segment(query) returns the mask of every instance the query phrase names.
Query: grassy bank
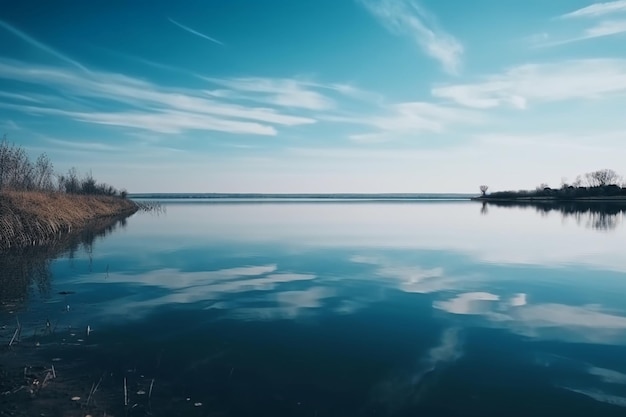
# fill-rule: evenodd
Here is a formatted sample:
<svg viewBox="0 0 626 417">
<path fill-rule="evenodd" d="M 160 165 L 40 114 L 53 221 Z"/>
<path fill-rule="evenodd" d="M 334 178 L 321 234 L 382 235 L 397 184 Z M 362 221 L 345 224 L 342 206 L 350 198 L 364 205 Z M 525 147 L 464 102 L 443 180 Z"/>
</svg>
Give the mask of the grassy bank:
<svg viewBox="0 0 626 417">
<path fill-rule="evenodd" d="M 26 247 L 50 244 L 72 233 L 79 233 L 92 224 L 100 222 L 105 219 L 131 215 L 138 210 L 137 204 L 130 200 L 116 197 L 93 195 L 76 195 L 58 192 L 26 191 L 1 191 L 0 196 L 0 251 Z"/>
</svg>

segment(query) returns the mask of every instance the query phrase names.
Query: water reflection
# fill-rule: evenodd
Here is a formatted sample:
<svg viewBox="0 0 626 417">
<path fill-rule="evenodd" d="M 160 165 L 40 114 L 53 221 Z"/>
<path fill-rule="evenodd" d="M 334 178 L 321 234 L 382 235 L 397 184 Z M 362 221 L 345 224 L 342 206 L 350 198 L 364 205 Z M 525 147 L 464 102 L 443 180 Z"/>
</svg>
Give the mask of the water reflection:
<svg viewBox="0 0 626 417">
<path fill-rule="evenodd" d="M 65 236 L 53 245 L 29 247 L 22 249 L 0 252 L 0 308 L 8 307 L 12 309 L 26 301 L 32 284 L 36 289 L 38 294 L 45 297 L 49 295 L 51 288 L 51 263 L 56 258 L 65 256 L 72 259 L 78 251 L 83 251 L 91 256 L 95 242 L 119 229 L 126 227 L 127 219 L 122 217 L 106 219 L 95 223 L 79 232 Z"/>
<path fill-rule="evenodd" d="M 387 415 L 396 415 L 409 408 L 414 408 L 427 399 L 437 384 L 438 380 L 447 367 L 462 357 L 463 353 L 461 332 L 461 328 L 449 328 L 444 330 L 438 343 L 418 358 L 415 363 L 408 366 L 377 385 L 374 391 L 374 401 L 383 405 Z"/>
<path fill-rule="evenodd" d="M 482 202 L 481 211 L 482 216 L 489 213 L 488 206 L 502 207 L 524 209 L 532 208 L 542 215 L 546 215 L 552 212 L 560 213 L 564 220 L 570 218 L 574 219 L 578 225 L 583 225 L 588 228 L 605 231 L 616 229 L 626 215 L 626 203 L 622 202 L 610 202 L 578 201 L 574 202 L 554 201 L 537 201 L 531 202 L 509 201 L 491 201 L 487 202 Z"/>
<path fill-rule="evenodd" d="M 492 210 L 480 217 L 473 202 L 438 204 L 175 204 L 165 217 L 134 216 L 125 232 L 111 235 L 93 248 L 79 245 L 75 269 L 62 262 L 40 264 L 45 272 L 50 265 L 56 279 L 42 279 L 53 296 L 34 314 L 33 303 L 19 313 L 24 324 L 29 313 L 42 322 L 48 314 L 53 322 L 59 319 L 60 346 L 51 354 L 52 340 L 40 339 L 46 358 L 61 357 L 59 364 L 80 362 L 81 369 L 58 369 L 65 374 L 90 375 L 81 381 L 83 398 L 103 374 L 107 376 L 96 398 L 116 415 L 140 415 L 141 406 L 155 415 L 392 416 L 427 415 L 466 416 L 588 415 L 621 416 L 626 393 L 619 390 L 626 374 L 626 310 L 623 303 L 626 263 L 622 255 L 624 239 L 621 233 L 600 233 L 560 222 L 559 216 L 538 217 L 530 210 Z M 63 312 L 59 290 L 76 291 L 67 297 L 73 309 Z M 124 406 L 121 390 L 126 382 L 132 387 L 130 405 Z M 86 273 L 89 255 L 98 271 L 111 264 L 109 273 Z M 104 410 L 84 409 L 85 414 L 102 415 Z M 155 389 L 150 401 L 145 397 L 155 379 Z M 546 403 L 554 413 L 545 413 Z"/>
</svg>

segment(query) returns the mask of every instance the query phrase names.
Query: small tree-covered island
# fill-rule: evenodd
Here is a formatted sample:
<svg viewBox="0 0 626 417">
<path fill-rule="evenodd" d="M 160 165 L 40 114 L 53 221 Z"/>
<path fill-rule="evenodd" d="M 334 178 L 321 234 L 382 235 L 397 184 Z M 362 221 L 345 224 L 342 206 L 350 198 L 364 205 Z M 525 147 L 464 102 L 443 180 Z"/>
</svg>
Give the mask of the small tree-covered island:
<svg viewBox="0 0 626 417">
<path fill-rule="evenodd" d="M 584 174 L 578 176 L 574 182 L 570 183 L 564 180 L 559 188 L 552 188 L 545 184 L 541 184 L 533 190 L 503 191 L 488 192 L 489 188 L 486 184 L 479 187 L 481 194 L 473 200 L 488 201 L 574 201 L 581 200 L 588 201 L 592 200 L 603 201 L 626 201 L 626 186 L 622 177 L 612 169 L 603 169 Z"/>
</svg>

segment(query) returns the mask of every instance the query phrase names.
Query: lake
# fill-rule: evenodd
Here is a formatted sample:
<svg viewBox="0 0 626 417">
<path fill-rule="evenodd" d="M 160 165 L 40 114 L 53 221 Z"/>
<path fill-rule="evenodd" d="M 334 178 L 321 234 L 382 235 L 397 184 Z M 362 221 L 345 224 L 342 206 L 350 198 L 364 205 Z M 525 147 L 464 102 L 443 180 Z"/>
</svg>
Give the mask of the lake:
<svg viewBox="0 0 626 417">
<path fill-rule="evenodd" d="M 626 416 L 626 231 L 623 211 L 556 210 L 489 205 L 468 201 L 186 201 L 164 202 L 165 213 L 138 213 L 105 235 L 57 252 L 3 260 L 0 318 L 2 344 L 5 367 L 0 407 L 17 415 L 87 415 L 226 416 Z M 10 382 L 23 377 L 32 386 L 34 378 L 52 372 L 57 376 L 30 394 L 26 388 L 16 391 Z M 9 348 L 19 321 L 20 331 Z"/>
</svg>

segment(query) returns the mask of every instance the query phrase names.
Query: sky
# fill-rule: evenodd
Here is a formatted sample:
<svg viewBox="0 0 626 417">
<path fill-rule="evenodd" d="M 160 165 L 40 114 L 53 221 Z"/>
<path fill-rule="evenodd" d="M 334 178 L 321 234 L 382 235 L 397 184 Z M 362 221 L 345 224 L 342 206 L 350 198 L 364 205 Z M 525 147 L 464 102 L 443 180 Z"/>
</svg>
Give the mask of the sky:
<svg viewBox="0 0 626 417">
<path fill-rule="evenodd" d="M 308 0 L 66 1 L 0 0 L 0 132 L 35 156 L 45 151 L 60 172 L 75 166 L 80 172 L 92 172 L 95 178 L 133 192 L 390 193 L 478 193 L 479 185 L 488 185 L 490 190 L 531 189 L 544 182 L 553 187 L 587 172 L 610 167 L 625 176 L 626 146 L 626 0 L 599 2 L 584 0 L 470 0 Z"/>
</svg>

